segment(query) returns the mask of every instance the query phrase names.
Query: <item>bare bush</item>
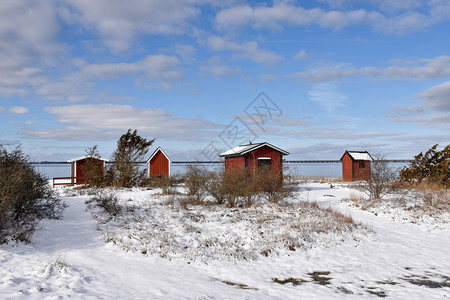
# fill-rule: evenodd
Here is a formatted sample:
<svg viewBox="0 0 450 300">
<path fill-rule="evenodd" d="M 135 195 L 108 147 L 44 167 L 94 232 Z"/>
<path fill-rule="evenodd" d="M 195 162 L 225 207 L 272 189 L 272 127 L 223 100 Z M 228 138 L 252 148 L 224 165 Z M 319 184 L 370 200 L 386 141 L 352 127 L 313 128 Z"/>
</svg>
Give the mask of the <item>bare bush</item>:
<svg viewBox="0 0 450 300">
<path fill-rule="evenodd" d="M 122 210 L 119 204 L 118 203 L 118 198 L 115 192 L 111 190 L 110 190 L 101 189 L 97 190 L 94 196 L 91 200 L 99 207 L 100 207 L 107 213 L 111 216 L 116 216 L 120 214 Z"/>
<path fill-rule="evenodd" d="M 207 195 L 207 185 L 208 179 L 210 175 L 208 171 L 204 168 L 192 164 L 188 165 L 187 164 L 186 173 L 184 177 L 184 182 L 190 196 L 194 198 L 198 201 L 203 201 Z"/>
<path fill-rule="evenodd" d="M 62 217 L 62 213 L 66 205 L 56 194 L 49 185 L 48 180 L 34 169 L 29 163 L 29 158 L 21 151 L 20 146 L 10 149 L 0 145 L 0 244 L 8 241 L 8 239 L 28 242 L 36 228 L 38 221 L 45 218 L 54 219 L 58 219 Z"/>
<path fill-rule="evenodd" d="M 254 178 L 257 190 L 263 194 L 266 199 L 270 202 L 274 203 L 278 203 L 283 200 L 293 195 L 297 188 L 298 183 L 292 173 L 288 168 L 284 168 L 283 173 L 282 174 L 268 170 L 258 173 L 256 178 Z"/>
<path fill-rule="evenodd" d="M 225 171 L 212 172 L 209 177 L 208 186 L 208 192 L 217 200 L 218 204 L 226 204 L 230 207 L 242 206 L 249 207 L 253 205 L 260 199 L 264 198 L 271 202 L 276 203 L 290 196 L 296 190 L 297 186 L 293 176 L 283 176 L 282 174 L 268 169 L 262 169 L 252 172 L 245 168 L 240 168 L 236 167 Z"/>
<path fill-rule="evenodd" d="M 210 172 L 206 186 L 208 192 L 217 202 L 220 205 L 224 204 L 226 200 L 226 190 L 224 189 L 223 180 L 225 174 L 224 170 L 218 170 L 216 171 Z"/>
<path fill-rule="evenodd" d="M 161 188 L 162 192 L 163 195 L 167 195 L 174 194 L 176 191 L 176 186 L 180 183 L 181 179 L 178 175 L 169 176 L 163 175 L 158 175 L 152 177 L 145 181 L 145 186 Z"/>
<path fill-rule="evenodd" d="M 399 186 L 398 182 L 395 177 L 396 173 L 392 168 L 388 166 L 388 163 L 383 154 L 374 154 L 374 160 L 371 165 L 371 175 L 369 179 L 360 182 L 356 187 L 359 190 L 369 196 L 369 200 L 375 200 L 383 198 L 386 195 L 395 191 Z"/>
</svg>

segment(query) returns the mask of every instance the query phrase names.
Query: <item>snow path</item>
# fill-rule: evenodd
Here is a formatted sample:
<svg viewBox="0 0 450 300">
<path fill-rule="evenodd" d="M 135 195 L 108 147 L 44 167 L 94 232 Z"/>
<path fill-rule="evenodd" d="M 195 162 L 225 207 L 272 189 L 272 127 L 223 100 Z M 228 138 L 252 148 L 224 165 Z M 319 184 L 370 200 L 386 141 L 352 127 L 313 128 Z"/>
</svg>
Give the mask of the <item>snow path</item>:
<svg viewBox="0 0 450 300">
<path fill-rule="evenodd" d="M 337 246 L 321 247 L 277 257 L 262 258 L 257 261 L 248 261 L 233 263 L 214 261 L 209 264 L 198 263 L 190 264 L 180 260 L 170 261 L 155 257 L 145 257 L 139 254 L 125 252 L 109 244 L 105 246 L 101 232 L 96 229 L 96 222 L 86 210 L 85 196 L 63 198 L 69 205 L 62 220 L 43 222 L 43 229 L 37 232 L 31 245 L 0 246 L 0 299 L 63 299 L 67 298 L 98 299 L 297 299 L 301 298 L 334 299 L 375 299 L 386 296 L 390 299 L 450 299 L 450 287 L 437 288 L 426 284 L 450 282 L 450 229 L 438 230 L 425 225 L 404 223 L 392 220 L 388 215 L 378 215 L 349 206 L 343 199 L 348 199 L 352 191 L 342 186 L 331 189 L 327 184 L 309 183 L 308 190 L 303 190 L 300 199 L 317 202 L 322 207 L 330 207 L 352 216 L 355 221 L 365 225 L 374 232 L 366 236 L 356 235 Z M 290 283 L 281 284 L 273 281 L 295 279 L 306 281 L 297 285 Z M 314 276 L 312 272 L 323 272 L 328 275 Z M 328 278 L 322 285 L 319 278 Z"/>
<path fill-rule="evenodd" d="M 201 273 L 184 262 L 171 262 L 157 258 L 147 258 L 139 254 L 127 253 L 112 246 L 105 246 L 100 231 L 96 231 L 96 225 L 90 214 L 85 211 L 85 197 L 65 198 L 69 206 L 65 212 L 64 220 L 45 222 L 44 229 L 36 233 L 33 245 L 22 246 L 9 252 L 0 247 L 0 299 L 13 299 L 25 297 L 29 299 L 64 298 L 75 296 L 85 299 L 183 299 L 222 298 L 226 295 L 231 298 L 242 298 L 242 290 L 228 286 L 207 275 Z"/>
</svg>

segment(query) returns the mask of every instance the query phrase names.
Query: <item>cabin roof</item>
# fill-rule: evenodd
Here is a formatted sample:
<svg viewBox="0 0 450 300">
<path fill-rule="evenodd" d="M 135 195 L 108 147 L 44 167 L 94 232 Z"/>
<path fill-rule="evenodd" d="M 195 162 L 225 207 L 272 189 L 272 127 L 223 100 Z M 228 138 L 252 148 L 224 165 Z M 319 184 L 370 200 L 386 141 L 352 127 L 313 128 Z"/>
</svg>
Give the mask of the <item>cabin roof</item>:
<svg viewBox="0 0 450 300">
<path fill-rule="evenodd" d="M 235 147 L 220 154 L 219 155 L 220 157 L 241 156 L 260 148 L 266 146 L 274 150 L 279 152 L 283 155 L 289 155 L 289 152 L 286 151 L 272 145 L 266 142 L 262 142 L 264 143 L 251 143 L 246 145 L 242 145 Z"/>
<path fill-rule="evenodd" d="M 67 160 L 67 162 L 73 162 L 83 160 L 87 158 L 91 158 L 88 156 L 80 156 L 82 157 L 78 157 Z M 98 157 L 92 157 L 95 159 L 101 160 L 107 162 L 105 161 L 109 161 L 109 160 L 104 158 Z"/>
<path fill-rule="evenodd" d="M 341 156 L 341 161 L 345 153 L 348 153 L 352 160 L 360 160 L 369 161 L 373 161 L 373 159 L 370 154 L 366 151 L 346 151 L 342 157 Z"/>
<path fill-rule="evenodd" d="M 158 147 L 153 153 L 147 161 L 147 165 L 155 155 L 160 151 L 162 152 L 164 156 L 168 159 L 169 163 L 173 163 L 172 162 L 168 156 L 162 149 L 161 147 Z"/>
</svg>

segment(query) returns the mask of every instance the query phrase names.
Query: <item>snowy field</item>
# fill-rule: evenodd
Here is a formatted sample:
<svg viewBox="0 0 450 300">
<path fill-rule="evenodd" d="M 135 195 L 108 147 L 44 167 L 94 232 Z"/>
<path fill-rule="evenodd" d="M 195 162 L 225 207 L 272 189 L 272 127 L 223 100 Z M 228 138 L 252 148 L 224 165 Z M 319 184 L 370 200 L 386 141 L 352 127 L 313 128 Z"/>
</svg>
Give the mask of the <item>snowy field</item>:
<svg viewBox="0 0 450 300">
<path fill-rule="evenodd" d="M 394 299 L 450 299 L 450 217 L 448 204 L 442 208 L 419 213 L 421 200 L 408 194 L 401 199 L 393 198 L 379 203 L 368 205 L 361 201 L 361 194 L 343 184 L 310 182 L 302 182 L 294 197 L 282 205 L 264 204 L 249 208 L 226 208 L 215 205 L 199 206 L 183 205 L 174 200 L 172 196 L 162 195 L 159 189 L 149 190 L 137 189 L 117 191 L 120 205 L 126 208 L 125 213 L 115 217 L 104 215 L 91 201 L 92 196 L 63 186 L 57 188 L 68 205 L 63 220 L 41 222 L 42 229 L 36 233 L 30 245 L 0 245 L 0 299 L 52 299 L 71 298 L 94 299 L 369 299 L 387 298 Z"/>
</svg>

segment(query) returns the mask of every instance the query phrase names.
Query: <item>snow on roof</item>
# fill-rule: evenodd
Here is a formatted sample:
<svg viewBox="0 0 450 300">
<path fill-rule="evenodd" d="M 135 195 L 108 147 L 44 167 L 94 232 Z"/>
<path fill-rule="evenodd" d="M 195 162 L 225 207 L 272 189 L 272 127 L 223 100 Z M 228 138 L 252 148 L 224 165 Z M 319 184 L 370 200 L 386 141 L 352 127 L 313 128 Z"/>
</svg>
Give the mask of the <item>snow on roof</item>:
<svg viewBox="0 0 450 300">
<path fill-rule="evenodd" d="M 373 160 L 369 153 L 366 151 L 362 152 L 358 151 L 347 151 L 347 153 L 351 156 L 353 160 L 360 160 L 371 161 Z"/>
<path fill-rule="evenodd" d="M 81 160 L 88 158 L 88 156 L 80 156 L 82 157 L 78 157 L 67 160 L 67 162 L 73 162 Z M 109 160 L 104 158 L 98 157 L 97 159 L 105 161 L 109 161 Z"/>
<path fill-rule="evenodd" d="M 241 145 L 226 151 L 218 155 L 221 157 L 239 155 L 243 155 L 247 153 L 257 149 L 264 146 L 268 146 L 268 147 L 277 151 L 284 155 L 288 155 L 290 153 L 272 145 L 268 143 L 257 143 L 253 144 Z"/>
<path fill-rule="evenodd" d="M 161 151 L 166 158 L 168 159 L 169 163 L 173 163 L 172 162 L 168 156 L 162 149 L 161 147 L 158 147 L 149 158 L 147 161 L 147 163 L 149 163 L 151 159 L 155 156 L 158 151 Z"/>
<path fill-rule="evenodd" d="M 218 155 L 221 156 L 225 156 L 238 155 L 243 152 L 244 152 L 249 149 L 253 148 L 256 145 L 252 144 L 248 144 L 250 145 L 244 145 L 238 146 L 229 150 L 226 151 Z"/>
</svg>

